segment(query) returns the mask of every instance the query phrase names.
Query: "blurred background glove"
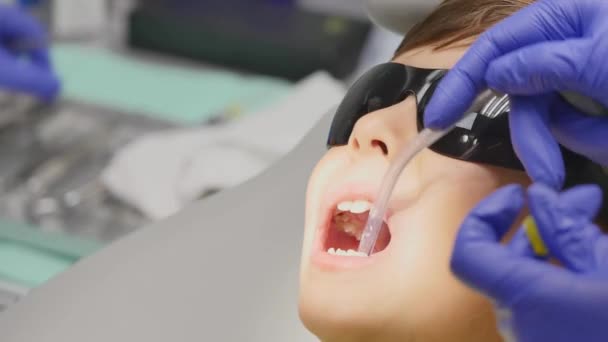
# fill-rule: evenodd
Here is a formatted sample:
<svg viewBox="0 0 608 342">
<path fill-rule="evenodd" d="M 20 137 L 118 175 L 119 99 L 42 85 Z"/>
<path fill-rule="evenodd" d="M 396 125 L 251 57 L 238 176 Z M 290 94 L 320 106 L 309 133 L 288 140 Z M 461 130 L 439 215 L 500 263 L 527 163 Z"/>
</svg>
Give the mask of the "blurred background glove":
<svg viewBox="0 0 608 342">
<path fill-rule="evenodd" d="M 510 116 L 511 133 L 515 150 L 533 180 L 545 183 L 557 189 L 563 185 L 565 171 L 558 143 L 605 166 L 608 166 L 608 118 L 589 117 L 581 114 L 556 95 L 545 95 L 557 91 L 574 91 L 594 99 L 608 108 L 608 64 L 604 61 L 608 52 L 608 20 L 608 2 L 604 0 L 540 0 L 503 21 L 482 35 L 440 84 L 427 108 L 425 119 L 426 127 L 443 128 L 455 123 L 468 107 L 479 91 L 489 87 L 512 95 L 512 110 Z"/>
<path fill-rule="evenodd" d="M 47 47 L 47 38 L 45 32 L 39 23 L 22 10 L 10 6 L 0 5 L 0 90 L 4 89 L 13 92 L 25 93 L 33 95 L 45 101 L 52 101 L 57 95 L 60 88 L 60 83 L 52 68 Z"/>
<path fill-rule="evenodd" d="M 480 204 L 464 222 L 457 238 L 451 265 L 453 272 L 464 282 L 494 300 L 498 309 L 500 330 L 511 333 L 512 338 L 521 342 L 534 342 L 545 341 L 560 342 L 583 341 L 587 342 L 606 341 L 608 337 L 608 239 L 592 221 L 601 205 L 601 192 L 596 186 L 581 186 L 560 194 L 545 185 L 538 184 L 531 187 L 528 192 L 529 207 L 552 257 L 556 258 L 565 268 L 555 266 L 535 258 L 522 228 L 507 245 L 501 245 L 500 241 L 518 217 L 525 203 L 523 190 L 518 186 L 508 186 L 498 191 Z"/>
</svg>

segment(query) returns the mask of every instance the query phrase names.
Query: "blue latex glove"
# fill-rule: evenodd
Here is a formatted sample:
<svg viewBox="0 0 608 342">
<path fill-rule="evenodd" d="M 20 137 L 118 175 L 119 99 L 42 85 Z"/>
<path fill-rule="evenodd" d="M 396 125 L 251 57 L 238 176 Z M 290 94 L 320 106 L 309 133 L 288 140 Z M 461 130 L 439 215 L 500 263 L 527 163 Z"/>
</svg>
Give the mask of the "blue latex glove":
<svg viewBox="0 0 608 342">
<path fill-rule="evenodd" d="M 538 184 L 531 187 L 528 192 L 528 204 L 542 236 L 552 256 L 560 261 L 564 268 L 557 267 L 534 257 L 524 231 L 520 230 L 507 245 L 501 245 L 500 241 L 516 219 L 524 204 L 524 193 L 520 186 L 509 186 L 498 191 L 480 204 L 464 222 L 457 238 L 451 264 L 453 272 L 466 283 L 494 300 L 499 310 L 499 325 L 502 331 L 511 331 L 516 340 L 522 342 L 537 342 L 608 341 L 608 238 L 591 222 L 601 206 L 601 191 L 596 186 L 581 186 L 560 194 L 545 185 Z"/>
<path fill-rule="evenodd" d="M 608 107 L 608 64 L 605 60 L 608 53 L 608 0 L 540 0 L 498 24 L 482 35 L 439 85 L 426 110 L 425 125 L 431 128 L 445 128 L 456 122 L 471 103 L 477 93 L 488 87 L 513 95 L 510 122 L 513 144 L 518 155 L 533 180 L 541 182 L 558 189 L 562 186 L 565 176 L 563 160 L 556 140 L 573 151 L 586 156 L 600 164 L 608 166 L 608 118 L 590 118 L 579 113 L 556 95 L 546 95 L 560 91 L 574 91 L 592 98 Z"/>
<path fill-rule="evenodd" d="M 57 96 L 61 84 L 52 69 L 47 47 L 47 38 L 43 29 L 34 19 L 18 8 L 0 5 L 0 88 L 10 91 L 30 94 L 46 101 L 51 101 Z"/>
</svg>

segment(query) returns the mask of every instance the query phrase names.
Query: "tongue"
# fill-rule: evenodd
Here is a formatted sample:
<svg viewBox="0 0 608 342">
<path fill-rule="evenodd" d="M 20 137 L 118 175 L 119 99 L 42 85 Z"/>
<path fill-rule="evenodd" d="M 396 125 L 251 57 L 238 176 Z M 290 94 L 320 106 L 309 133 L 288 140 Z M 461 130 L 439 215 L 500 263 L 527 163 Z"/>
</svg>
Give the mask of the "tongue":
<svg viewBox="0 0 608 342">
<path fill-rule="evenodd" d="M 376 243 L 373 251 L 372 254 L 377 253 L 384 250 L 388 245 L 390 241 L 391 237 L 388 227 L 385 222 L 382 226 L 378 239 Z"/>
<path fill-rule="evenodd" d="M 358 250 L 359 241 L 353 236 L 347 233 L 341 229 L 337 228 L 336 223 L 332 223 L 330 228 L 328 234 L 326 242 L 326 250 L 330 248 L 346 250 Z"/>
<path fill-rule="evenodd" d="M 330 248 L 346 250 L 353 250 L 357 251 L 359 246 L 360 241 L 350 234 L 337 227 L 335 222 L 333 221 L 329 230 L 326 242 L 325 251 Z M 391 237 L 387 225 L 383 223 L 379 236 L 372 254 L 384 250 L 389 244 Z M 363 214 L 365 218 L 363 222 L 367 219 L 367 215 Z"/>
</svg>

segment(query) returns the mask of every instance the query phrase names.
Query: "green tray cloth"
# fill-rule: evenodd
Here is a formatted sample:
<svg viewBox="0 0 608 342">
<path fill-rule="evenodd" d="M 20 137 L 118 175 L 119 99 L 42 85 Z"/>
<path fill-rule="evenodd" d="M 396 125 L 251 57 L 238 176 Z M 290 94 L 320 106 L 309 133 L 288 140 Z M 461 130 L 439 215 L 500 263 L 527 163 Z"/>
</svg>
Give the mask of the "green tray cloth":
<svg viewBox="0 0 608 342">
<path fill-rule="evenodd" d="M 290 83 L 276 78 L 256 76 L 243 76 L 229 71 L 199 70 L 157 63 L 146 62 L 99 48 L 86 47 L 70 44 L 58 44 L 52 48 L 52 56 L 55 67 L 62 81 L 62 95 L 70 99 L 146 115 L 183 124 L 195 124 L 203 122 L 226 112 L 239 114 L 254 111 L 275 101 L 289 91 L 291 87 Z"/>
<path fill-rule="evenodd" d="M 71 237 L 55 233 L 46 233 L 34 228 L 4 220 L 0 220 L 0 279 L 30 288 L 39 286 L 66 269 L 83 257 L 93 253 L 101 248 L 102 244 L 95 242 Z"/>
</svg>

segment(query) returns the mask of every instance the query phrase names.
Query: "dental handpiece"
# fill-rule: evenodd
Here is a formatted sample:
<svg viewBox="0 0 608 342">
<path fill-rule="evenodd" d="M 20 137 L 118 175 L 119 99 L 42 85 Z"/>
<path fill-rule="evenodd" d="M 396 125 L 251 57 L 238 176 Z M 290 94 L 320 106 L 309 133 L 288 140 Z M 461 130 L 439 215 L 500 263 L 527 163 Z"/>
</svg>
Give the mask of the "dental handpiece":
<svg viewBox="0 0 608 342">
<path fill-rule="evenodd" d="M 415 137 L 413 141 L 406 146 L 391 164 L 384 177 L 377 198 L 370 211 L 359 245 L 358 252 L 363 253 L 368 256 L 372 254 L 384 222 L 389 200 L 392 194 L 400 175 L 407 165 L 418 153 L 427 148 L 449 133 L 452 129 L 458 125 L 458 123 L 446 129 L 438 130 L 424 129 Z M 585 114 L 593 116 L 608 116 L 608 109 L 598 102 L 590 98 L 574 92 L 563 92 L 559 94 L 571 105 Z M 538 245 L 538 234 L 533 231 L 535 226 L 529 223 L 528 235 L 532 241 Z M 467 114 L 461 121 L 467 120 L 468 116 Z"/>
</svg>

